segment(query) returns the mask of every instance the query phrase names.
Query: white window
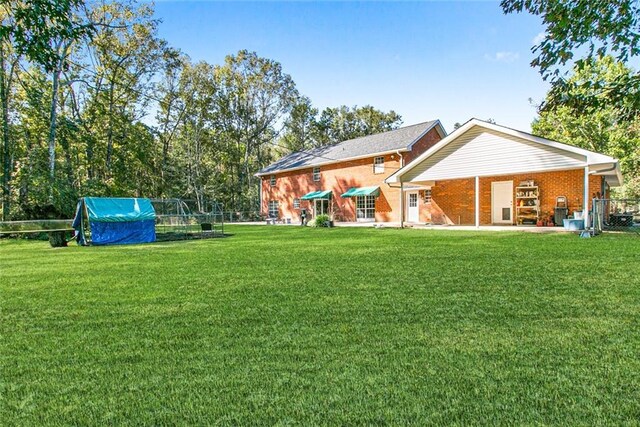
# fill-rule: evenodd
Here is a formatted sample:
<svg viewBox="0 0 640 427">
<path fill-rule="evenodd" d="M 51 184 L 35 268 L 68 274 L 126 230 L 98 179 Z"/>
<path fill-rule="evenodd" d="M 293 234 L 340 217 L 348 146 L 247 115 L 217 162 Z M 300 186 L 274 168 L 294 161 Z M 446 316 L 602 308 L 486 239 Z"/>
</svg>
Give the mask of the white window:
<svg viewBox="0 0 640 427">
<path fill-rule="evenodd" d="M 427 189 L 425 190 L 424 191 L 424 203 L 431 203 L 432 198 L 432 194 L 431 189 Z"/>
<path fill-rule="evenodd" d="M 409 208 L 416 208 L 418 205 L 418 194 L 416 193 L 410 193 L 409 196 Z"/>
<path fill-rule="evenodd" d="M 278 218 L 279 216 L 279 206 L 278 201 L 269 201 L 268 208 L 269 217 L 272 218 Z"/>
<path fill-rule="evenodd" d="M 358 196 L 356 199 L 356 203 L 357 219 L 375 219 L 375 196 Z"/>
<path fill-rule="evenodd" d="M 384 156 L 374 157 L 374 169 L 373 167 L 374 174 L 379 174 L 384 173 Z"/>
<path fill-rule="evenodd" d="M 313 170 L 313 181 L 317 181 L 316 182 L 320 181 L 320 168 L 318 167 L 314 167 Z"/>
<path fill-rule="evenodd" d="M 276 177 L 275 175 L 271 175 L 270 178 L 270 185 L 271 187 L 275 187 L 276 185 Z"/>
<path fill-rule="evenodd" d="M 295 209 L 299 209 L 300 207 L 300 199 L 296 198 L 293 201 L 293 208 Z"/>
</svg>

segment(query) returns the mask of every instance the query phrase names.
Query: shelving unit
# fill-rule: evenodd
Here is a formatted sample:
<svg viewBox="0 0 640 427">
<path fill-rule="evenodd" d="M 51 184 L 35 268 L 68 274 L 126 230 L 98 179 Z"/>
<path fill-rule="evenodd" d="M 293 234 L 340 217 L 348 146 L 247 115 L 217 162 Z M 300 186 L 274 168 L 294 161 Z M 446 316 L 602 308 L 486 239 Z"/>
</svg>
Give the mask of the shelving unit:
<svg viewBox="0 0 640 427">
<path fill-rule="evenodd" d="M 539 187 L 534 185 L 528 186 L 516 186 L 516 217 L 517 225 L 536 225 L 536 224 L 540 217 Z"/>
</svg>

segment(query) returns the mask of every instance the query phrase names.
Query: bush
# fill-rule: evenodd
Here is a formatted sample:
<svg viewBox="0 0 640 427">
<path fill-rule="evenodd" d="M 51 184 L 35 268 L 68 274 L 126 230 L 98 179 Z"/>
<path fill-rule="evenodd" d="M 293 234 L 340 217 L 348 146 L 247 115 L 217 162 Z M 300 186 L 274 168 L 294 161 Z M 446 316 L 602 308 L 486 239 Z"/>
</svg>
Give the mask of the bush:
<svg viewBox="0 0 640 427">
<path fill-rule="evenodd" d="M 318 227 L 327 227 L 329 224 L 329 220 L 330 222 L 329 216 L 325 214 L 321 215 L 316 216 L 315 221 L 315 226 Z"/>
</svg>

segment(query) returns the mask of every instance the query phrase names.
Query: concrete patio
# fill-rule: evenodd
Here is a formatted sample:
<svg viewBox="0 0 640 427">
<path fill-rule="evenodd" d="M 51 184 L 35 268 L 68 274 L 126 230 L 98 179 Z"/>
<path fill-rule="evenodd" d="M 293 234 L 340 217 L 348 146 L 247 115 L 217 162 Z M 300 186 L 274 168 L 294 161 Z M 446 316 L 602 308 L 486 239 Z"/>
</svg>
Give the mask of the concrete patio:
<svg viewBox="0 0 640 427">
<path fill-rule="evenodd" d="M 476 227 L 472 225 L 430 225 L 413 223 L 404 223 L 405 228 L 436 230 L 463 231 L 478 231 L 501 232 L 505 231 L 518 232 L 543 233 L 555 233 L 560 232 L 567 233 L 571 232 L 576 233 L 576 231 L 570 231 L 566 230 L 562 227 L 512 226 L 497 225 L 483 226 Z M 335 222 L 335 227 L 395 228 L 399 228 L 401 223 L 395 222 Z M 231 224 L 246 225 L 267 225 L 265 221 L 257 222 L 239 222 Z M 281 226 L 300 226 L 300 223 L 277 223 L 268 225 Z"/>
</svg>

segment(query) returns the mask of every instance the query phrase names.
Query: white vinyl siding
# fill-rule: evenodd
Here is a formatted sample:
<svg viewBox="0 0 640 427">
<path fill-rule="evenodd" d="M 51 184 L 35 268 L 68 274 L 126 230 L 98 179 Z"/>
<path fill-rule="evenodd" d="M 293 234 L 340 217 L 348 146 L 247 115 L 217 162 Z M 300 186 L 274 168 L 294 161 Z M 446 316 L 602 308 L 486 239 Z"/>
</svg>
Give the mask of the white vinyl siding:
<svg viewBox="0 0 640 427">
<path fill-rule="evenodd" d="M 403 180 L 416 182 L 473 177 L 474 176 L 490 176 L 534 172 L 551 170 L 572 169 L 582 168 L 585 164 L 585 156 L 567 152 L 554 147 L 543 146 L 520 138 L 490 130 L 474 127 L 419 164 L 405 176 Z"/>
<path fill-rule="evenodd" d="M 374 174 L 379 174 L 384 173 L 384 156 L 374 157 L 374 165 L 373 170 Z"/>
<path fill-rule="evenodd" d="M 320 181 L 320 168 L 318 167 L 314 167 L 313 170 L 313 181 L 317 182 Z"/>
</svg>

